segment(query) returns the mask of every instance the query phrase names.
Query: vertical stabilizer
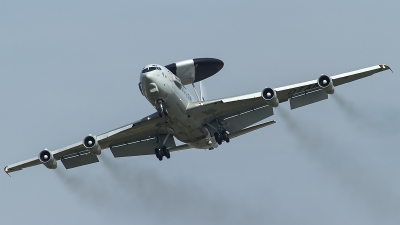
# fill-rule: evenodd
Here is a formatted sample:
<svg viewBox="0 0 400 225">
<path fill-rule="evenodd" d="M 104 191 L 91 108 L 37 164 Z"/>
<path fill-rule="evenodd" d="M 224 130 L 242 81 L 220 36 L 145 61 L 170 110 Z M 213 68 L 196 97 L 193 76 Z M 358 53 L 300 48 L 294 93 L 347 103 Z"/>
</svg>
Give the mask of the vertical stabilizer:
<svg viewBox="0 0 400 225">
<path fill-rule="evenodd" d="M 201 101 L 206 101 L 207 99 L 207 97 L 205 87 L 202 81 L 198 82 L 200 83 L 200 95 Z"/>
</svg>

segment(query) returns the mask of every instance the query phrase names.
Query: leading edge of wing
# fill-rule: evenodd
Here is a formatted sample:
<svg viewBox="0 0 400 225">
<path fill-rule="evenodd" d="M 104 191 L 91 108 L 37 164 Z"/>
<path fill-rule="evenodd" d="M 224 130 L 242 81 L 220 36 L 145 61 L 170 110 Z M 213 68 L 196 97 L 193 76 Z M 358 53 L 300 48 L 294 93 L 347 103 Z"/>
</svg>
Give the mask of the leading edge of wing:
<svg viewBox="0 0 400 225">
<path fill-rule="evenodd" d="M 34 157 L 30 159 L 29 159 L 16 163 L 10 165 L 5 167 L 4 170 L 9 176 L 9 173 L 21 170 L 24 168 L 34 166 L 41 164 L 40 159 L 39 161 L 38 157 Z"/>
</svg>

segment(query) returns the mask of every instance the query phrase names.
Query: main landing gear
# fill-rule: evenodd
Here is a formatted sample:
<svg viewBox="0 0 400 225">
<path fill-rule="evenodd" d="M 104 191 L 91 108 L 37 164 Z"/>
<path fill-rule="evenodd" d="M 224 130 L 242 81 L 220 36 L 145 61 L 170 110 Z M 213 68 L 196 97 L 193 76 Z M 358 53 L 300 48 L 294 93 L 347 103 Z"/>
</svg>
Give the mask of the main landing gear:
<svg viewBox="0 0 400 225">
<path fill-rule="evenodd" d="M 159 104 L 159 108 L 157 110 L 159 114 L 160 117 L 164 116 L 162 115 L 165 114 L 163 115 L 168 116 L 168 112 L 164 105 L 163 104 L 163 100 L 158 100 L 157 103 Z"/>
<path fill-rule="evenodd" d="M 157 158 L 161 161 L 162 161 L 164 155 L 168 160 L 170 158 L 170 154 L 169 149 L 165 146 L 163 146 L 159 148 L 155 148 L 155 154 Z"/>
<path fill-rule="evenodd" d="M 226 130 L 222 130 L 220 133 L 216 132 L 214 134 L 215 139 L 218 144 L 221 145 L 222 143 L 222 141 L 226 141 L 228 143 L 230 142 L 229 135 L 227 131 Z"/>
</svg>

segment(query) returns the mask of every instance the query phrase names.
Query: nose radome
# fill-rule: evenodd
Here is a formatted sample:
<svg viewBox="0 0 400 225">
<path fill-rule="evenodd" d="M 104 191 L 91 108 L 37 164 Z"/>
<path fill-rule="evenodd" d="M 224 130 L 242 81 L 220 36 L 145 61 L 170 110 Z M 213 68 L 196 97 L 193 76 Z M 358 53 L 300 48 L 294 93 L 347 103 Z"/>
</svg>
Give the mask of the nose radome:
<svg viewBox="0 0 400 225">
<path fill-rule="evenodd" d="M 151 82 L 153 79 L 153 75 L 154 77 L 153 73 L 148 72 L 148 73 L 145 74 L 145 77 L 147 81 Z"/>
</svg>

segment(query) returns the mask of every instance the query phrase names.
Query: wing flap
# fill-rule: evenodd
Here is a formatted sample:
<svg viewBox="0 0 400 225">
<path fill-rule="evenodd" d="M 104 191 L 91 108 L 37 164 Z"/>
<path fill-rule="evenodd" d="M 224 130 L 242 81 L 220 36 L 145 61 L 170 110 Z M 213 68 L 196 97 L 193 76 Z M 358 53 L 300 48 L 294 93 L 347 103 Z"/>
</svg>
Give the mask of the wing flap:
<svg viewBox="0 0 400 225">
<path fill-rule="evenodd" d="M 190 114 L 194 114 L 196 117 L 198 119 L 204 123 L 208 123 L 218 118 L 225 118 L 229 117 L 265 106 L 268 104 L 264 101 L 261 97 L 257 98 L 252 97 L 248 98 L 241 96 L 236 97 L 218 100 L 210 101 L 195 103 L 191 103 L 186 111 Z M 260 96 L 262 95 L 259 92 L 258 94 Z"/>
<path fill-rule="evenodd" d="M 274 113 L 272 107 L 268 106 L 264 106 L 264 107 L 259 108 L 243 113 L 237 115 L 233 117 L 225 119 L 223 120 L 227 122 L 226 128 L 229 132 L 234 133 L 243 129 L 244 128 L 256 123 L 264 119 L 273 115 L 274 115 Z"/>
<path fill-rule="evenodd" d="M 62 148 L 52 151 L 53 154 L 55 159 L 58 160 L 62 158 L 62 157 L 66 155 L 75 153 L 86 150 L 86 149 L 81 141 L 63 148 Z"/>
<path fill-rule="evenodd" d="M 131 143 L 137 141 L 147 139 L 153 137 L 157 134 L 166 134 L 166 131 L 163 130 L 164 118 L 160 117 L 157 112 L 150 115 L 140 120 L 122 127 L 106 133 L 99 136 L 99 142 L 102 148 L 108 148 L 114 146 Z"/>
<path fill-rule="evenodd" d="M 112 153 L 115 158 L 122 157 L 136 156 L 143 155 L 148 155 L 153 154 L 156 152 L 154 151 L 158 146 L 157 140 L 154 138 L 148 140 L 135 143 L 131 144 L 127 144 L 122 146 L 115 147 L 111 147 L 110 149 Z"/>
<path fill-rule="evenodd" d="M 273 124 L 277 122 L 275 120 L 271 120 L 273 121 L 270 121 L 256 125 L 246 128 L 234 133 L 229 135 L 230 138 L 235 138 L 248 133 L 256 130 Z"/>
<path fill-rule="evenodd" d="M 163 142 L 167 135 L 159 135 L 160 140 L 155 139 L 157 138 L 152 138 L 145 140 L 118 146 L 111 146 L 110 149 L 115 158 L 122 157 L 136 156 L 143 155 L 148 155 L 155 154 L 155 148 L 159 148 L 159 142 Z M 169 148 L 173 147 L 177 147 L 176 146 L 174 139 L 172 135 L 169 135 L 167 139 L 166 138 L 165 143 L 164 145 Z"/>
<path fill-rule="evenodd" d="M 328 99 L 328 94 L 322 90 L 321 90 L 306 94 L 293 98 L 290 99 L 290 106 L 292 110 L 300 107 L 308 105 L 314 103 L 324 100 Z"/>
<path fill-rule="evenodd" d="M 87 150 L 86 152 L 78 154 L 73 154 L 66 156 L 61 159 L 61 161 L 66 169 L 69 169 L 73 168 L 90 164 L 99 162 L 98 158 L 96 155 L 90 154 Z"/>
</svg>

